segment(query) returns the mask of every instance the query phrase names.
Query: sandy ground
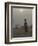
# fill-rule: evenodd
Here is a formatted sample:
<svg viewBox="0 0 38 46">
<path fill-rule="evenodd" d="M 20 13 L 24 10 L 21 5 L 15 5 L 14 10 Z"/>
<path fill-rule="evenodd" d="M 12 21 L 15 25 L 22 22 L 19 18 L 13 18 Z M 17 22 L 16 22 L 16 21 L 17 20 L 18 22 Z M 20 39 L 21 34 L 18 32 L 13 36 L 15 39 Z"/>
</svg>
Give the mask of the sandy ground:
<svg viewBox="0 0 38 46">
<path fill-rule="evenodd" d="M 25 32 L 24 28 L 19 28 L 17 29 L 13 29 L 12 32 L 11 36 L 14 37 L 31 37 L 32 35 L 32 28 L 28 28 L 28 30 L 29 31 Z"/>
</svg>

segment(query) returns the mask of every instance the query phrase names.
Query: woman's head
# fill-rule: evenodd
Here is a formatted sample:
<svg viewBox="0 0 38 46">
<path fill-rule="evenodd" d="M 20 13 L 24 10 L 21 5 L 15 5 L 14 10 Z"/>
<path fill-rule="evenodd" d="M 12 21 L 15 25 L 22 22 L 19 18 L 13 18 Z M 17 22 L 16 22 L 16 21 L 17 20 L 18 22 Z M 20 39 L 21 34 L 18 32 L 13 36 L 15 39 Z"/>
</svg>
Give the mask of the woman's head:
<svg viewBox="0 0 38 46">
<path fill-rule="evenodd" d="M 26 21 L 26 19 L 23 20 Z"/>
</svg>

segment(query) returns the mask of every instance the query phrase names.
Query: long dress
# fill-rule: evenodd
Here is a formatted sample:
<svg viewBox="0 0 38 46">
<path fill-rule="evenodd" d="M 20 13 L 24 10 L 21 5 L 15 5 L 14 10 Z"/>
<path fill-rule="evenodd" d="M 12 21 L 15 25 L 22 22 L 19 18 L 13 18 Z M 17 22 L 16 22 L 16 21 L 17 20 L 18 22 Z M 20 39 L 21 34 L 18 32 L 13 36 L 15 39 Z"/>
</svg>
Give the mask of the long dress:
<svg viewBox="0 0 38 46">
<path fill-rule="evenodd" d="M 25 32 L 27 32 L 27 22 L 24 23 Z"/>
</svg>

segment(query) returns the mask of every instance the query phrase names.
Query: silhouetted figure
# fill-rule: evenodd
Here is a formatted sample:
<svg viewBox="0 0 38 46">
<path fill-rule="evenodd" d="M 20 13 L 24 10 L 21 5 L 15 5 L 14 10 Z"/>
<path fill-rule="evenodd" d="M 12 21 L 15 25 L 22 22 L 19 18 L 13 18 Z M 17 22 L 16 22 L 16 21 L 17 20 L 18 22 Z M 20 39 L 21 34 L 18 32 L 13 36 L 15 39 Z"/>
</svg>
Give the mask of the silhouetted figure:
<svg viewBox="0 0 38 46">
<path fill-rule="evenodd" d="M 23 20 L 25 21 L 24 24 L 25 32 L 27 32 L 27 23 L 26 19 Z"/>
</svg>

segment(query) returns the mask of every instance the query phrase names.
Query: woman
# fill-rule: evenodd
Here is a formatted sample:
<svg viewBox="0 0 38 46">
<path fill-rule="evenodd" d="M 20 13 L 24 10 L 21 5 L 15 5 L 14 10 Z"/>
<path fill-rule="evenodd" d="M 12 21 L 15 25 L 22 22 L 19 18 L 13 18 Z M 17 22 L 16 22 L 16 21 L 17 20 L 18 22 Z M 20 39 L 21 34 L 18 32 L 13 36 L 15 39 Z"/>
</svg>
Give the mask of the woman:
<svg viewBox="0 0 38 46">
<path fill-rule="evenodd" d="M 27 32 L 27 23 L 26 19 L 23 20 L 25 21 L 24 24 L 25 32 Z"/>
</svg>

